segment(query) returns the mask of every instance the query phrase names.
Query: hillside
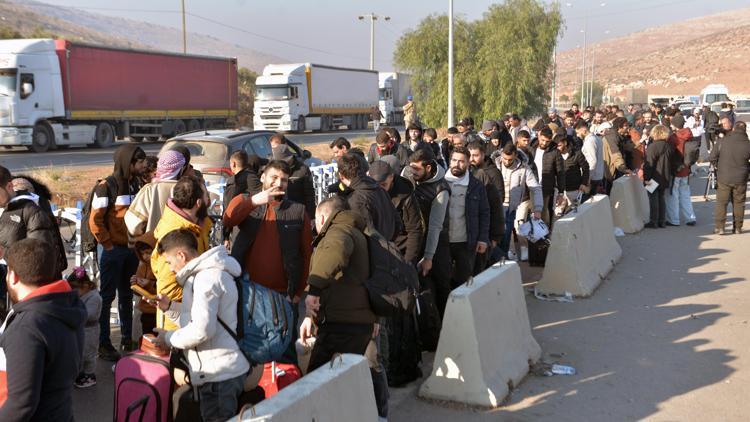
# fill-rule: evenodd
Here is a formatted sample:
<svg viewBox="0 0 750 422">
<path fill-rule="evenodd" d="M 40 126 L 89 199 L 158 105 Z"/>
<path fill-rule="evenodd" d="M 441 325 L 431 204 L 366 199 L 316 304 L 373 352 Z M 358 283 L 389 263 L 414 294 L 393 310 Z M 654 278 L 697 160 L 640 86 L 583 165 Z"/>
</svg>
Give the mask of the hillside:
<svg viewBox="0 0 750 422">
<path fill-rule="evenodd" d="M 0 1 L 0 16 L 4 17 L 0 22 L 0 26 L 13 28 L 23 33 L 29 33 L 35 29 L 40 28 L 65 38 L 73 39 L 92 43 L 123 47 L 152 49 L 176 52 L 182 52 L 182 35 L 180 31 L 172 28 L 128 19 L 107 16 L 72 8 L 62 8 L 28 0 Z M 240 66 L 259 72 L 267 64 L 273 62 L 285 62 L 285 59 L 200 34 L 188 33 L 188 53 L 218 56 L 237 57 Z"/>
<path fill-rule="evenodd" d="M 587 79 L 590 78 L 590 66 L 593 50 L 595 55 L 595 79 L 604 85 L 611 95 L 616 95 L 626 88 L 648 88 L 650 94 L 698 94 L 708 83 L 722 83 L 728 86 L 731 93 L 750 93 L 750 77 L 746 74 L 750 64 L 750 7 L 652 28 L 589 46 L 587 61 Z M 558 56 L 558 89 L 561 94 L 571 95 L 576 88 L 580 89 L 582 48 L 561 52 Z"/>
</svg>

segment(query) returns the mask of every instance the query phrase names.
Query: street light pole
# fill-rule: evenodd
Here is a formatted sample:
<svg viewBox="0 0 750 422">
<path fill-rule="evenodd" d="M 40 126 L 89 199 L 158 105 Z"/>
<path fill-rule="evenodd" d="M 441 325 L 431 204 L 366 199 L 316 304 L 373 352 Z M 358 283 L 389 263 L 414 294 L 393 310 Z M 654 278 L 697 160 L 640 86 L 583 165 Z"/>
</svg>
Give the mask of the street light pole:
<svg viewBox="0 0 750 422">
<path fill-rule="evenodd" d="M 588 95 L 588 104 L 592 106 L 593 90 L 594 85 L 595 69 L 595 54 L 596 50 L 592 48 L 592 61 L 591 78 L 590 87 Z"/>
<path fill-rule="evenodd" d="M 182 10 L 182 25 L 183 47 L 183 54 L 187 54 L 186 32 L 186 21 L 185 4 L 185 0 L 181 0 Z"/>
<path fill-rule="evenodd" d="M 366 15 L 358 16 L 358 20 L 370 19 L 371 26 L 370 31 L 370 54 L 369 69 L 374 71 L 375 53 L 375 21 L 380 17 L 382 17 L 385 21 L 389 21 L 390 17 L 388 16 L 379 16 L 374 13 L 371 13 Z"/>
<path fill-rule="evenodd" d="M 449 0 L 448 33 L 449 33 L 448 48 L 448 127 L 452 127 L 454 121 L 453 98 L 453 0 Z"/>
<path fill-rule="evenodd" d="M 555 41 L 555 45 L 553 51 L 553 83 L 552 90 L 551 107 L 554 108 L 556 107 L 556 92 L 557 76 L 556 53 L 556 45 L 557 41 Z"/>
<path fill-rule="evenodd" d="M 583 45 L 582 72 L 581 98 L 580 102 L 581 102 L 580 106 L 585 107 L 585 101 L 586 95 L 585 97 L 586 74 L 586 52 L 587 48 L 586 31 L 587 22 L 585 19 L 584 23 L 583 36 L 584 34 Z"/>
</svg>

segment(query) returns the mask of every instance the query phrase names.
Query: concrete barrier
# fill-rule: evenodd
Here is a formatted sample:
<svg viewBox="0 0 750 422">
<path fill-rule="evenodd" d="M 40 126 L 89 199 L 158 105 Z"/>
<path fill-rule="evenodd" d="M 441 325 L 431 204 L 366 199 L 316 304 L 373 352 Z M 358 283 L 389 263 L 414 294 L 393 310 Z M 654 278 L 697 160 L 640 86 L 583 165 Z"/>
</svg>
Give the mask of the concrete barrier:
<svg viewBox="0 0 750 422">
<path fill-rule="evenodd" d="M 606 195 L 597 195 L 579 207 L 577 212 L 566 215 L 555 222 L 550 241 L 550 246 L 542 279 L 537 285 L 537 290 L 542 293 L 553 294 L 562 294 L 569 292 L 575 296 L 590 296 L 603 279 L 613 268 L 622 255 L 622 250 L 615 238 L 609 200 Z"/>
<path fill-rule="evenodd" d="M 332 365 L 327 364 L 308 374 L 270 398 L 262 401 L 252 408 L 247 408 L 240 414 L 229 421 L 277 421 L 281 422 L 298 421 L 378 421 L 378 414 L 373 391 L 372 380 L 367 361 L 362 355 L 344 354 L 340 358 L 336 357 Z"/>
<path fill-rule="evenodd" d="M 643 185 L 643 183 L 637 176 L 624 176 L 614 181 L 610 196 L 612 217 L 613 217 L 614 226 L 620 228 L 626 233 L 636 233 L 643 229 L 645 224 L 650 220 L 650 212 L 648 194 Z"/>
<path fill-rule="evenodd" d="M 458 402 L 487 407 L 498 407 L 512 388 L 520 383 L 528 372 L 529 366 L 541 357 L 541 348 L 532 336 L 525 301 L 520 270 L 516 262 L 509 262 L 503 265 L 496 264 L 474 278 L 472 284 L 459 286 L 449 296 L 433 367 L 433 372 L 420 388 L 419 395 L 428 398 Z"/>
</svg>

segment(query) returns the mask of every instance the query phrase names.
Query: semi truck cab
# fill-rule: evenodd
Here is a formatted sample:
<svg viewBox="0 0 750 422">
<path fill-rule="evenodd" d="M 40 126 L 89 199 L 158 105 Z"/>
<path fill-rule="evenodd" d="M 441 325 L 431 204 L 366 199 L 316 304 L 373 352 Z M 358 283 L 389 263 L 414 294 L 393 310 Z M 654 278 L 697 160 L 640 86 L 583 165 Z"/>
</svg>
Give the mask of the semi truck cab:
<svg viewBox="0 0 750 422">
<path fill-rule="evenodd" d="M 308 97 L 307 80 L 304 66 L 298 65 L 270 65 L 263 74 L 256 79 L 256 89 L 254 107 L 254 127 L 278 131 L 302 131 L 306 128 L 304 116 L 310 113 Z"/>
<path fill-rule="evenodd" d="M 383 78 L 382 72 L 380 76 L 379 97 L 379 108 L 382 115 L 380 122 L 386 124 L 391 124 L 394 119 L 391 117 L 394 110 L 392 79 L 390 76 Z"/>
<path fill-rule="evenodd" d="M 47 121 L 59 117 L 64 117 L 65 111 L 59 61 L 55 51 L 55 44 L 53 40 L 9 40 L 0 43 L 0 145 L 15 145 L 32 146 L 36 137 L 37 143 L 50 144 L 54 129 Z"/>
</svg>

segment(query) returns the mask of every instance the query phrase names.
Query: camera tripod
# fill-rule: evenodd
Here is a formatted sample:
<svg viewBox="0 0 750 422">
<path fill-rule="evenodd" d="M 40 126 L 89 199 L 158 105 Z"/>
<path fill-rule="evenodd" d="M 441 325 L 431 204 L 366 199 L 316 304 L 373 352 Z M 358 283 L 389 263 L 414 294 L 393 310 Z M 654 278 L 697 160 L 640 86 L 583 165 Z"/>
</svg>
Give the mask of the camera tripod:
<svg viewBox="0 0 750 422">
<path fill-rule="evenodd" d="M 717 186 L 716 173 L 716 168 L 711 164 L 709 171 L 704 192 L 704 200 L 709 202 L 708 196 L 711 190 L 716 190 Z"/>
</svg>

